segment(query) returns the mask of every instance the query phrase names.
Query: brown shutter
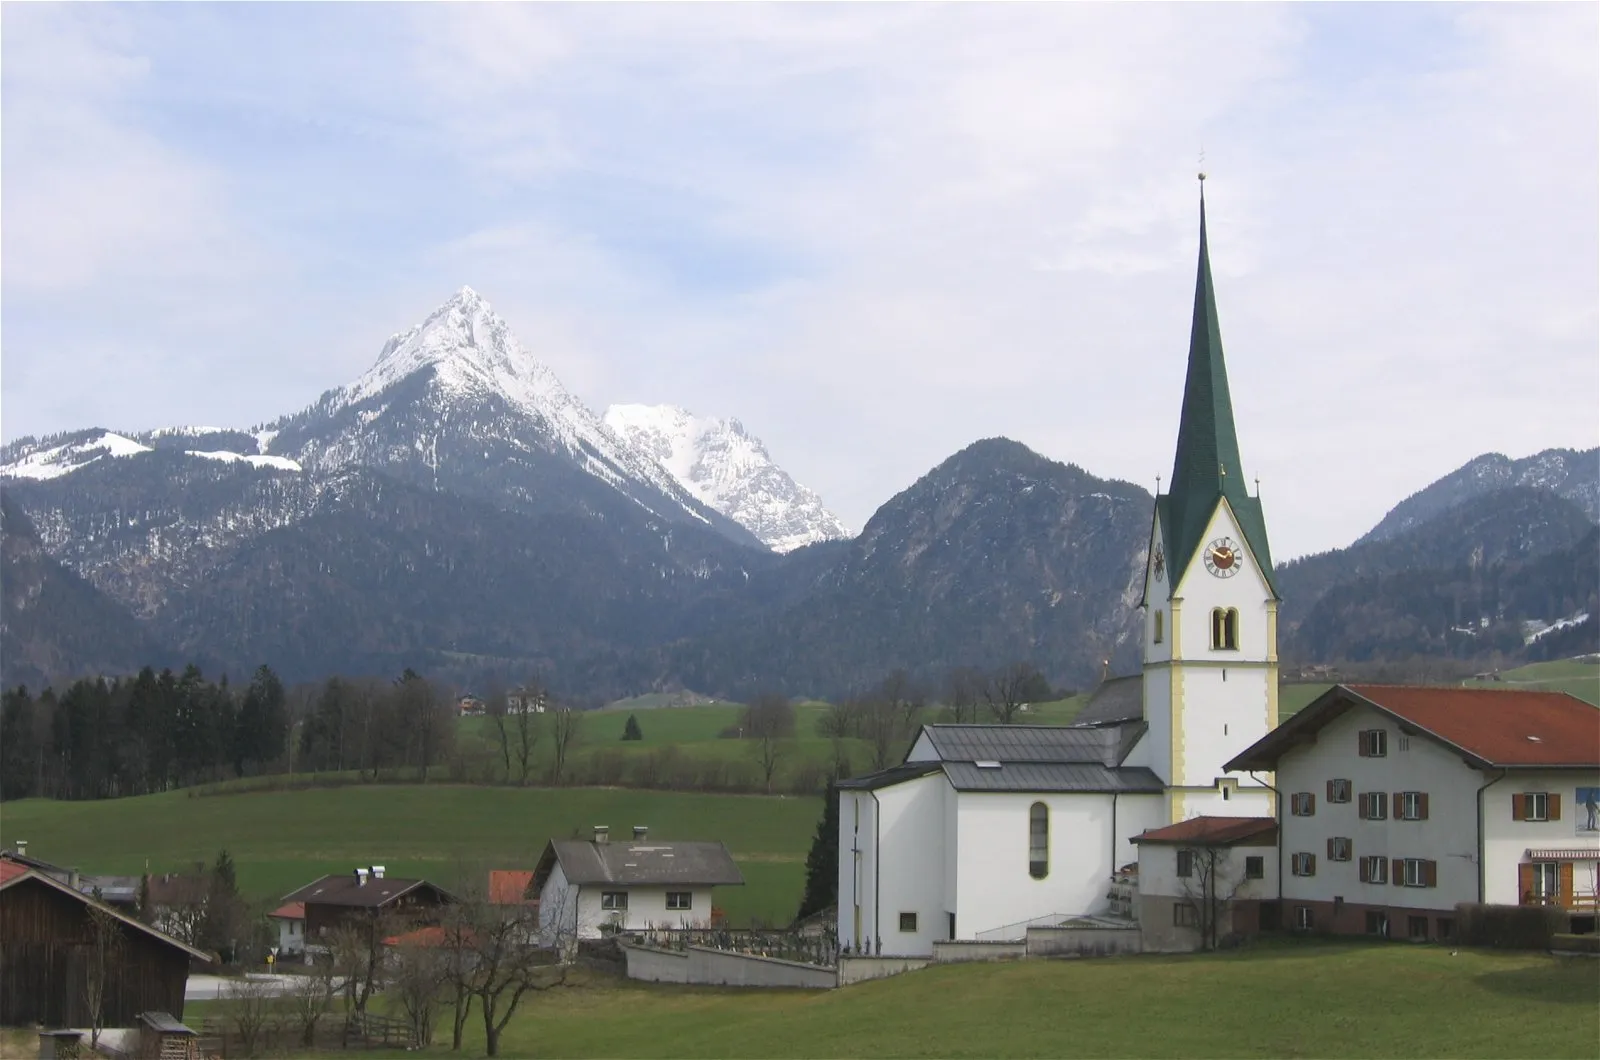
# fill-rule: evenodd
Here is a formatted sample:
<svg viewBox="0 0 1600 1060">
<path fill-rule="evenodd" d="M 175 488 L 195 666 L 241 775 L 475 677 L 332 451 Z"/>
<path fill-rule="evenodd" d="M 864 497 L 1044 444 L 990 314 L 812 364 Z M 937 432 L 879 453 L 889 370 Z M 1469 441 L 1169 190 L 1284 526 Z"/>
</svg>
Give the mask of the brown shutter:
<svg viewBox="0 0 1600 1060">
<path fill-rule="evenodd" d="M 1329 837 L 1326 841 L 1327 855 L 1331 861 L 1334 857 L 1334 845 L 1335 841 L 1333 837 Z"/>
<path fill-rule="evenodd" d="M 1571 910 L 1573 901 L 1573 891 L 1574 869 L 1573 862 L 1565 861 L 1559 864 L 1558 875 L 1560 900 L 1563 907 Z"/>
<path fill-rule="evenodd" d="M 1399 792 L 1395 792 L 1392 796 L 1392 819 L 1397 820 L 1402 819 L 1403 793 Z"/>
<path fill-rule="evenodd" d="M 1419 795 L 1419 818 L 1426 821 L 1429 817 L 1429 797 L 1428 793 L 1424 792 Z"/>
<path fill-rule="evenodd" d="M 1308 792 L 1305 796 L 1308 815 L 1314 815 L 1316 810 L 1314 793 Z M 1551 795 L 1551 806 L 1552 820 L 1556 819 L 1555 810 L 1555 796 Z"/>
<path fill-rule="evenodd" d="M 1404 878 L 1404 866 L 1403 859 L 1395 858 L 1391 860 L 1391 885 L 1399 886 L 1403 886 Z"/>
<path fill-rule="evenodd" d="M 1308 865 L 1308 870 L 1307 875 L 1315 875 L 1316 867 L 1316 855 L 1312 854 L 1307 855 Z"/>
<path fill-rule="evenodd" d="M 1423 881 L 1426 887 L 1437 887 L 1437 862 L 1432 860 L 1428 860 L 1423 863 Z"/>
<path fill-rule="evenodd" d="M 1520 864 L 1518 868 L 1518 898 L 1519 904 L 1528 904 L 1532 901 L 1533 881 L 1533 866 L 1529 864 Z"/>
<path fill-rule="evenodd" d="M 1549 793 L 1547 796 L 1547 820 L 1552 822 L 1560 820 L 1560 796 L 1556 793 Z"/>
<path fill-rule="evenodd" d="M 1334 780 L 1329 780 L 1326 784 L 1326 797 L 1329 802 L 1332 802 L 1334 798 Z"/>
<path fill-rule="evenodd" d="M 1358 752 L 1359 756 L 1364 757 L 1368 756 L 1366 736 L 1365 731 L 1358 731 Z"/>
<path fill-rule="evenodd" d="M 1523 795 L 1519 793 L 1512 795 L 1513 802 L 1512 811 L 1512 817 L 1513 821 L 1522 821 L 1526 819 L 1526 801 Z"/>
<path fill-rule="evenodd" d="M 1369 861 L 1364 857 L 1359 860 L 1359 878 L 1362 883 L 1370 882 Z"/>
</svg>

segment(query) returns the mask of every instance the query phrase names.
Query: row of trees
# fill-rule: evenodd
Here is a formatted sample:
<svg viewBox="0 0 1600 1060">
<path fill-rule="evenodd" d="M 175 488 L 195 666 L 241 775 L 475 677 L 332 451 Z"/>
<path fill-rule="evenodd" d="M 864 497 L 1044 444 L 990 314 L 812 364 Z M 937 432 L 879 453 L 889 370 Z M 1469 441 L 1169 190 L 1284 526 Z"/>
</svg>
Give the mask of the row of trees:
<svg viewBox="0 0 1600 1060">
<path fill-rule="evenodd" d="M 260 667 L 243 690 L 231 688 L 226 677 L 215 683 L 205 679 L 198 667 L 190 666 L 180 674 L 146 668 L 133 678 L 78 680 L 59 695 L 49 688 L 35 698 L 24 685 L 6 691 L 0 704 L 0 799 L 40 796 L 63 799 L 106 798 L 155 792 L 196 783 L 268 770 L 284 755 L 288 718 L 284 687 L 269 667 Z"/>
</svg>

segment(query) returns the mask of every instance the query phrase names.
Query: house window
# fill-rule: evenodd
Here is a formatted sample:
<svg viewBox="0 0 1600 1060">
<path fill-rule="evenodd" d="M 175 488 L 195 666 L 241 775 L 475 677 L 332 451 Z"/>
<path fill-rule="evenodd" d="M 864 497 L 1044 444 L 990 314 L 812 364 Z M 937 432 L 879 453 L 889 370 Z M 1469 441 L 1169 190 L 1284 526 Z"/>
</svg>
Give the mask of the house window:
<svg viewBox="0 0 1600 1060">
<path fill-rule="evenodd" d="M 1264 858 L 1260 856 L 1247 856 L 1245 860 L 1245 879 L 1264 879 Z"/>
<path fill-rule="evenodd" d="M 1043 802 L 1034 802 L 1030 808 L 1029 819 L 1029 875 L 1036 879 L 1044 879 L 1048 872 L 1049 850 L 1049 829 L 1048 808 Z"/>
<path fill-rule="evenodd" d="M 1410 751 L 1410 736 L 1402 733 L 1398 737 L 1397 743 L 1399 752 L 1404 753 Z M 1425 931 L 1423 937 L 1426 937 Z"/>
<path fill-rule="evenodd" d="M 1347 837 L 1329 837 L 1328 842 L 1328 856 L 1330 861 L 1350 862 L 1353 854 L 1353 841 Z"/>
<path fill-rule="evenodd" d="M 692 908 L 692 892 L 666 892 L 666 909 L 671 910 L 688 910 Z"/>
<path fill-rule="evenodd" d="M 916 912 L 901 912 L 899 915 L 899 931 L 904 932 L 913 933 L 917 931 L 917 926 L 918 916 Z"/>
<path fill-rule="evenodd" d="M 607 911 L 626 911 L 628 907 L 628 892 L 624 891 L 614 892 L 601 892 L 601 909 Z"/>
<path fill-rule="evenodd" d="M 1173 910 L 1174 917 L 1173 922 L 1175 927 L 1192 927 L 1198 924 L 1198 912 L 1196 906 L 1191 903 L 1183 902 L 1174 905 Z"/>
<path fill-rule="evenodd" d="M 1366 914 L 1366 932 L 1371 935 L 1387 938 L 1389 934 L 1388 912 L 1369 910 Z"/>
<path fill-rule="evenodd" d="M 1358 735 L 1358 745 L 1360 757 L 1385 757 L 1387 753 L 1387 730 L 1379 729 L 1374 730 L 1362 730 Z"/>
<path fill-rule="evenodd" d="M 1347 803 L 1351 802 L 1352 785 L 1350 779 L 1332 779 L 1327 782 L 1327 799 L 1329 803 Z"/>
<path fill-rule="evenodd" d="M 1315 855 L 1307 852 L 1300 852 L 1292 855 L 1292 874 L 1296 876 L 1315 876 Z"/>
<path fill-rule="evenodd" d="M 1212 610 L 1211 643 L 1212 650 L 1238 650 L 1238 609 L 1217 608 Z"/>
<path fill-rule="evenodd" d="M 1164 613 L 1160 610 L 1155 610 L 1153 618 L 1153 643 L 1159 644 L 1164 642 Z"/>
<path fill-rule="evenodd" d="M 1312 930 L 1314 926 L 1314 916 L 1312 907 L 1302 905 L 1296 907 L 1295 927 L 1300 930 Z"/>
<path fill-rule="evenodd" d="M 1367 856 L 1360 859 L 1360 882 L 1379 884 L 1386 884 L 1388 880 L 1388 860 L 1382 856 Z"/>
<path fill-rule="evenodd" d="M 1401 792 L 1396 794 L 1396 818 L 1401 820 L 1416 821 L 1428 819 L 1428 797 L 1425 792 Z"/>
<path fill-rule="evenodd" d="M 1559 798 L 1555 793 L 1529 792 L 1513 795 L 1513 819 L 1538 822 L 1560 820 Z"/>
<path fill-rule="evenodd" d="M 1436 918 L 1436 925 L 1435 929 L 1436 937 L 1439 941 L 1452 941 L 1455 935 L 1453 918 L 1445 917 Z"/>
<path fill-rule="evenodd" d="M 1387 815 L 1387 799 L 1384 792 L 1366 792 L 1361 794 L 1359 806 L 1359 816 L 1366 820 L 1385 820 Z"/>
<path fill-rule="evenodd" d="M 1428 917 L 1412 915 L 1408 917 L 1408 938 L 1415 940 L 1427 940 L 1429 936 L 1428 929 L 1429 925 Z"/>
<path fill-rule="evenodd" d="M 1181 849 L 1176 852 L 1176 875 L 1180 878 L 1190 878 L 1193 874 L 1193 867 L 1194 851 L 1186 849 Z"/>
<path fill-rule="evenodd" d="M 1407 887 L 1431 887 L 1436 885 L 1436 862 L 1424 859 L 1402 859 L 1400 878 L 1396 881 Z"/>
<path fill-rule="evenodd" d="M 1557 862 L 1534 862 L 1532 866 L 1533 894 L 1536 899 L 1548 899 L 1556 897 L 1559 892 L 1559 866 Z"/>
<path fill-rule="evenodd" d="M 1295 816 L 1313 816 L 1315 811 L 1313 794 L 1308 792 L 1292 793 L 1291 800 L 1291 813 Z"/>
</svg>

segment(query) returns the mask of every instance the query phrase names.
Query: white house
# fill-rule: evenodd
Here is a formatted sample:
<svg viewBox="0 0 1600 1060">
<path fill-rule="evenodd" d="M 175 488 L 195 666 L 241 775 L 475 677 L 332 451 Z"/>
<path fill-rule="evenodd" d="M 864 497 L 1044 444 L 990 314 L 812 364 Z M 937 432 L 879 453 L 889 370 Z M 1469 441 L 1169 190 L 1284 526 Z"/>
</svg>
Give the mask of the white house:
<svg viewBox="0 0 1600 1060">
<path fill-rule="evenodd" d="M 723 842 L 650 842 L 645 828 L 634 828 L 634 841 L 611 843 L 607 826 L 597 826 L 593 841 L 550 840 L 534 871 L 532 887 L 540 896 L 540 930 L 547 940 L 600 937 L 603 931 L 642 930 L 653 927 L 686 927 L 711 923 L 714 887 L 744 884 L 743 877 Z"/>
<path fill-rule="evenodd" d="M 1149 831 L 1133 838 L 1138 847 L 1138 895 L 1136 906 L 1144 952 L 1182 952 L 1215 947 L 1228 937 L 1252 934 L 1275 925 L 1277 825 L 1271 818 L 1201 816 Z"/>
<path fill-rule="evenodd" d="M 278 935 L 278 954 L 280 958 L 305 954 L 305 902 L 287 902 L 267 915 L 277 925 Z"/>
<path fill-rule="evenodd" d="M 1278 867 L 1286 928 L 1424 939 L 1452 937 L 1456 903 L 1553 904 L 1593 917 L 1600 885 L 1600 709 L 1566 694 L 1518 690 L 1353 685 L 1337 686 L 1228 763 L 1229 769 L 1274 771 L 1280 795 Z"/>
<path fill-rule="evenodd" d="M 1143 590 L 1143 669 L 1138 679 L 1109 682 L 1073 726 L 926 726 L 902 764 L 840 784 L 839 931 L 841 944 L 858 951 L 925 957 L 938 939 L 1021 938 L 1028 921 L 1107 912 L 1113 872 L 1134 856 L 1130 836 L 1205 813 L 1269 817 L 1275 812 L 1272 777 L 1229 769 L 1224 763 L 1261 739 L 1276 722 L 1278 675 L 1276 623 L 1278 598 L 1260 499 L 1248 492 L 1240 458 L 1214 297 L 1202 200 L 1198 277 L 1174 470 L 1168 491 L 1156 496 Z"/>
</svg>

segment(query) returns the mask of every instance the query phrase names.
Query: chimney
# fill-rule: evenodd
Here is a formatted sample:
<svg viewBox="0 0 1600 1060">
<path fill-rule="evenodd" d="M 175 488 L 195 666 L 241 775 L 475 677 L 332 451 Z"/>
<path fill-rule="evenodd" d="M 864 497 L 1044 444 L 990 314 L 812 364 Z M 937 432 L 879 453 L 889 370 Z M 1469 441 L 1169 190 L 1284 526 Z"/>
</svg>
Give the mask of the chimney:
<svg viewBox="0 0 1600 1060">
<path fill-rule="evenodd" d="M 364 868 L 355 868 L 355 874 L 356 882 L 358 887 L 365 886 L 368 874 L 368 869 Z"/>
<path fill-rule="evenodd" d="M 26 857 L 27 840 L 17 840 L 15 845 L 16 853 L 19 857 Z"/>
<path fill-rule="evenodd" d="M 371 875 L 374 880 L 383 879 L 385 872 L 385 866 L 381 865 L 373 865 L 371 868 Z"/>
<path fill-rule="evenodd" d="M 594 827 L 594 843 L 597 845 L 606 845 L 609 841 L 609 827 L 605 825 L 598 825 Z"/>
<path fill-rule="evenodd" d="M 648 836 L 648 826 L 636 825 L 632 828 L 633 834 L 633 840 L 636 842 L 643 842 L 647 840 Z"/>
</svg>

